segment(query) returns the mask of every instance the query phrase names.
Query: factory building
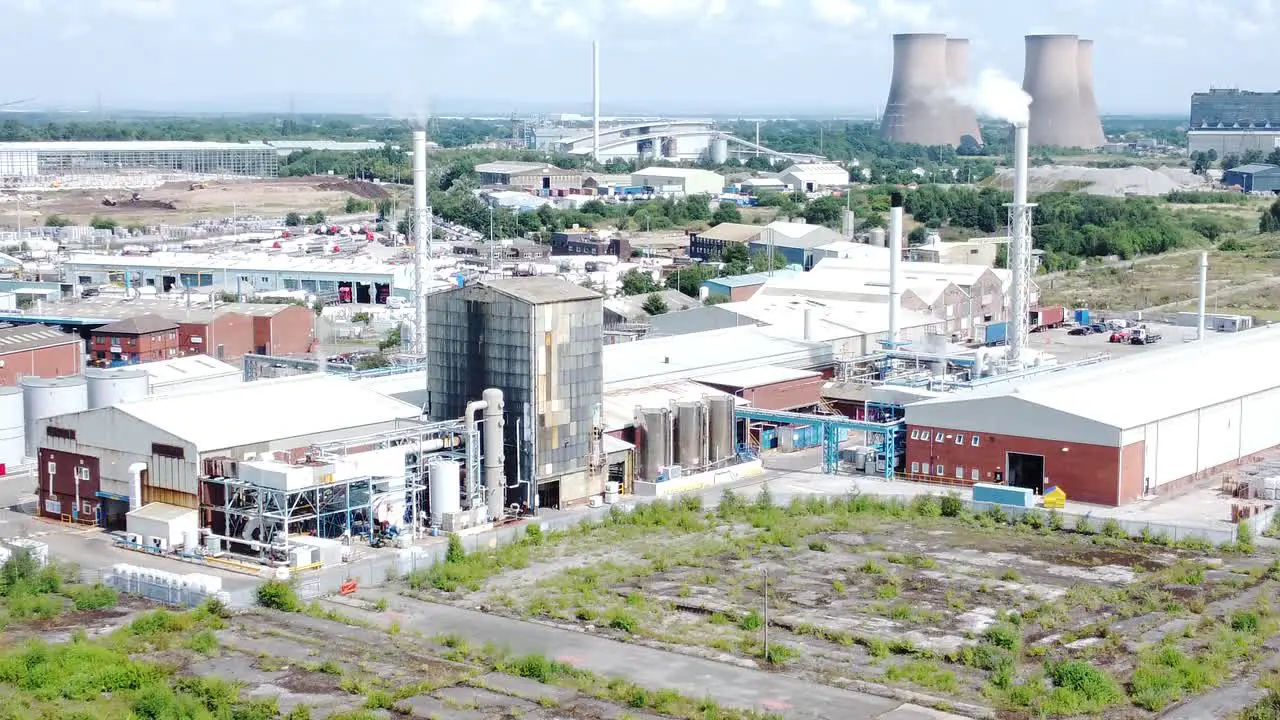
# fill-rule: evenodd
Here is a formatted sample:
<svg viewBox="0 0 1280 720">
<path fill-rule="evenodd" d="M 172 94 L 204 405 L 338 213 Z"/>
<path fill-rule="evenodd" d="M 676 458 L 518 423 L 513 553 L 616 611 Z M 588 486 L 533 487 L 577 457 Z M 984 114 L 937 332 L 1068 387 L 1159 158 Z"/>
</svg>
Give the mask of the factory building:
<svg viewBox="0 0 1280 720">
<path fill-rule="evenodd" d="M 38 492 L 41 515 L 54 518 L 69 518 L 119 528 L 131 506 L 159 503 L 201 511 L 206 527 L 220 503 L 200 493 L 207 459 L 226 458 L 236 462 L 283 453 L 290 458 L 301 457 L 314 444 L 412 426 L 422 413 L 419 408 L 368 391 L 349 381 L 326 375 L 249 383 L 210 395 L 182 394 L 125 401 L 97 408 L 56 414 L 36 423 L 34 441 L 38 454 Z"/>
<path fill-rule="evenodd" d="M 1052 485 L 1061 487 L 1071 500 L 1114 506 L 1131 502 L 1147 495 L 1169 495 L 1270 448 L 1280 446 L 1280 379 L 1271 371 L 1272 360 L 1280 350 L 1280 331 L 1264 328 L 1207 343 L 1194 343 L 1044 375 L 1019 383 L 1013 380 L 906 405 L 908 473 L 918 476 L 938 476 L 961 481 L 1002 482 L 1039 491 Z"/>
<path fill-rule="evenodd" d="M 780 174 L 779 179 L 792 190 L 805 193 L 814 193 L 826 190 L 848 187 L 850 180 L 849 172 L 844 168 L 833 163 L 805 163 L 790 166 Z"/>
<path fill-rule="evenodd" d="M 720 301 L 740 302 L 748 299 L 761 289 L 767 282 L 774 278 L 786 278 L 801 274 L 801 271 L 784 269 L 771 272 L 762 272 L 733 276 L 726 276 L 705 280 L 702 287 L 707 290 L 708 298 Z"/>
<path fill-rule="evenodd" d="M 79 337 L 45 326 L 17 326 L 0 328 L 0 386 L 16 386 L 22 377 L 50 378 L 78 374 L 84 366 L 84 343 Z"/>
<path fill-rule="evenodd" d="M 1238 187 L 1245 193 L 1275 193 L 1280 192 L 1280 167 L 1267 164 L 1251 164 L 1229 169 L 1223 174 L 1222 184 L 1228 187 Z"/>
<path fill-rule="evenodd" d="M 816 261 L 813 252 L 815 248 L 842 240 L 840 233 L 824 226 L 797 222 L 774 221 L 765 226 L 759 237 L 750 244 L 749 248 L 752 254 L 758 253 L 779 255 L 786 259 L 787 264 L 798 266 L 806 270 L 812 268 Z"/>
<path fill-rule="evenodd" d="M 1267 154 L 1280 145 L 1280 92 L 1256 92 L 1226 88 L 1192 94 L 1188 132 L 1188 150 L 1191 154 L 1213 150 L 1223 157 L 1229 154 L 1240 154 L 1253 150 Z"/>
<path fill-rule="evenodd" d="M 632 186 L 652 188 L 653 192 L 664 195 L 681 196 L 702 195 L 718 196 L 725 190 L 725 177 L 711 171 L 689 168 L 661 167 L 651 167 L 632 174 Z"/>
<path fill-rule="evenodd" d="M 301 290 L 329 301 L 384 304 L 396 288 L 406 292 L 412 288 L 412 264 L 395 265 L 362 257 L 338 256 L 317 257 L 262 253 L 244 254 L 220 254 L 158 252 L 143 256 L 110 256 L 74 253 L 63 264 L 64 282 L 82 287 L 121 282 L 127 277 L 131 288 L 155 288 L 158 293 L 216 288 L 250 291 Z"/>
<path fill-rule="evenodd" d="M 276 149 L 264 143 L 195 142 L 177 141 L 51 141 L 47 142 L 0 142 L 0 180 L 27 182 L 52 182 L 72 176 L 96 176 L 117 174 L 124 170 L 226 176 L 275 177 L 278 173 L 279 159 Z"/>
<path fill-rule="evenodd" d="M 461 417 L 486 387 L 503 391 L 507 486 L 521 486 L 507 493 L 507 503 L 527 502 L 531 507 L 552 507 L 578 502 L 603 492 L 605 472 L 602 441 L 597 434 L 601 422 L 603 322 L 601 295 L 554 276 L 489 280 L 429 296 L 428 374 L 429 416 L 440 420 Z"/>
<path fill-rule="evenodd" d="M 690 258 L 702 261 L 719 262 L 725 247 L 734 244 L 749 245 L 758 239 L 763 230 L 762 226 L 737 223 L 721 223 L 707 230 L 695 231 L 690 235 L 688 254 Z"/>
<path fill-rule="evenodd" d="M 552 233 L 551 250 L 554 255 L 582 255 L 596 257 L 612 256 L 624 261 L 631 257 L 632 248 L 628 239 L 617 234 L 576 228 Z"/>
<path fill-rule="evenodd" d="M 168 359 L 178 355 L 178 324 L 159 315 L 144 314 L 105 324 L 90 331 L 89 338 L 89 351 L 93 362 L 100 367 L 112 367 Z"/>
<path fill-rule="evenodd" d="M 509 161 L 498 161 L 478 164 L 473 168 L 479 177 L 480 185 L 495 185 L 521 188 L 526 190 L 545 191 L 582 187 L 582 176 L 579 171 L 563 169 L 544 163 Z"/>
</svg>

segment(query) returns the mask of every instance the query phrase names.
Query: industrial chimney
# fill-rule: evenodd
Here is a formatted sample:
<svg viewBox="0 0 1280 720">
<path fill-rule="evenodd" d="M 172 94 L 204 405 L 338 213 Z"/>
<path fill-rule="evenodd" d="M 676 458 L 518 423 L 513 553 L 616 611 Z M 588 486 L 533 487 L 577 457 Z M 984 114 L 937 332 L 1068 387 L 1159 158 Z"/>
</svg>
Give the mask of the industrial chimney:
<svg viewBox="0 0 1280 720">
<path fill-rule="evenodd" d="M 425 129 L 415 129 L 412 136 L 413 146 L 412 171 L 413 178 L 414 220 L 412 227 L 415 245 L 414 260 L 414 304 L 413 347 L 414 353 L 425 360 L 428 351 L 427 342 L 428 307 L 426 287 L 431 275 L 432 210 L 429 204 L 427 183 L 426 158 L 427 137 Z"/>
<path fill-rule="evenodd" d="M 953 89 L 964 87 L 969 83 L 968 69 L 969 61 L 969 39 L 949 38 L 946 41 L 946 61 L 948 84 Z M 951 101 L 954 127 L 953 135 L 956 146 L 968 138 L 978 145 L 982 144 L 981 133 L 974 108 L 965 105 L 953 99 Z"/>
<path fill-rule="evenodd" d="M 949 108 L 953 106 L 947 99 L 947 37 L 942 34 L 896 34 L 894 38 L 894 63 L 890 90 L 881 125 L 881 136 L 887 141 L 931 145 L 954 145 L 957 140 L 954 130 L 954 123 Z"/>
<path fill-rule="evenodd" d="M 1106 137 L 1102 127 L 1094 93 L 1093 40 L 1081 39 L 1078 41 L 1077 54 L 1078 92 L 1080 104 L 1080 128 L 1085 133 L 1082 137 L 1083 147 L 1096 148 L 1106 143 Z"/>
<path fill-rule="evenodd" d="M 1080 122 L 1083 116 L 1080 99 L 1080 91 L 1078 39 L 1076 35 L 1030 35 L 1025 37 L 1025 67 L 1023 88 L 1032 98 L 1029 127 L 1031 144 L 1038 146 L 1085 147 L 1089 140 L 1089 130 Z"/>
</svg>

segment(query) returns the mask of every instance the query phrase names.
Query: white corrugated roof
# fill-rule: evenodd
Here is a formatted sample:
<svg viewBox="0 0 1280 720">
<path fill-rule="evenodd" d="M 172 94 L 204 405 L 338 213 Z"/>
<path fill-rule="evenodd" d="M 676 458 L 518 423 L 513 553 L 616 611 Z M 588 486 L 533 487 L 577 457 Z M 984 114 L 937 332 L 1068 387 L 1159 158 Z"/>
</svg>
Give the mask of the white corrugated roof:
<svg viewBox="0 0 1280 720">
<path fill-rule="evenodd" d="M 1152 348 L 1135 356 L 1046 374 L 1042 377 L 947 396 L 921 404 L 961 402 L 971 398 L 1007 396 L 1120 429 L 1125 430 L 1280 387 L 1280 375 L 1275 372 L 1275 358 L 1280 357 L 1280 326 L 1267 326 L 1228 337 L 1213 336 L 1202 342 L 1178 344 L 1180 337 L 1164 337 L 1169 346 Z"/>
<path fill-rule="evenodd" d="M 383 396 L 340 377 L 310 375 L 293 378 L 252 382 L 210 394 L 174 395 L 121 403 L 115 409 L 194 444 L 200 453 L 397 421 L 417 420 L 421 415 L 421 408 Z"/>
<path fill-rule="evenodd" d="M 145 256 L 124 256 L 93 254 L 72 254 L 63 265 L 72 268 L 90 268 L 113 269 L 138 268 L 163 269 L 174 271 L 251 272 L 303 272 L 392 276 L 406 273 L 411 266 L 391 264 L 365 255 L 337 255 L 321 257 L 258 253 L 238 254 L 216 254 L 188 252 L 158 252 Z"/>
<path fill-rule="evenodd" d="M 637 176 L 660 177 L 679 177 L 684 178 L 712 176 L 723 179 L 723 176 L 711 171 L 694 168 L 664 167 L 655 166 L 632 173 L 633 178 Z"/>
<path fill-rule="evenodd" d="M 770 325 L 775 333 L 795 338 L 803 337 L 805 309 L 813 311 L 815 321 L 815 339 L 828 341 L 884 332 L 888 329 L 888 306 L 887 301 L 867 301 L 818 298 L 802 293 L 791 293 L 776 289 L 771 292 L 759 291 L 746 301 L 722 304 L 715 307 Z M 932 326 L 943 322 L 937 318 L 903 309 L 898 315 L 901 329 Z M 839 297 L 850 297 L 846 294 Z"/>
<path fill-rule="evenodd" d="M 768 365 L 758 367 L 719 372 L 696 379 L 702 382 L 728 387 L 747 388 L 754 388 L 779 383 L 821 377 L 821 372 Z"/>
<path fill-rule="evenodd" d="M 831 342 L 812 342 L 787 338 L 779 329 L 753 326 L 739 327 L 607 345 L 603 349 L 604 379 L 606 385 L 644 381 L 658 382 L 704 376 L 719 371 L 770 364 L 807 368 L 834 362 L 834 349 Z"/>
<path fill-rule="evenodd" d="M 145 519 L 168 523 L 188 516 L 197 514 L 197 510 L 189 508 L 158 502 L 152 502 L 126 513 L 127 517 Z"/>
</svg>

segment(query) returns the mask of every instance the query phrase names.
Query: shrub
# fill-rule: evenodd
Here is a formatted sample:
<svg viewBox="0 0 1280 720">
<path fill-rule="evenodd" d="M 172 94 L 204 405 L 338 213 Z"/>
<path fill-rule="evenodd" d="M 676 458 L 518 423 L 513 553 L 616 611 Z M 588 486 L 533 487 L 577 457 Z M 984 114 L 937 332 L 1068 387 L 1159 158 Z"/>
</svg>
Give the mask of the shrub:
<svg viewBox="0 0 1280 720">
<path fill-rule="evenodd" d="M 983 635 L 983 640 L 992 645 L 1015 653 L 1021 644 L 1021 636 L 1017 629 L 1008 623 L 999 623 L 988 628 Z"/>
<path fill-rule="evenodd" d="M 927 518 L 938 517 L 942 515 L 941 507 L 936 497 L 932 495 L 918 495 L 911 502 L 911 509 L 914 514 L 918 516 Z"/>
<path fill-rule="evenodd" d="M 545 542 L 545 535 L 540 525 L 531 523 L 526 528 L 525 535 L 525 539 L 530 545 L 539 546 Z"/>
<path fill-rule="evenodd" d="M 1127 534 L 1117 520 L 1113 518 L 1107 520 L 1102 526 L 1100 534 L 1106 537 L 1116 539 L 1123 539 L 1127 538 Z"/>
<path fill-rule="evenodd" d="M 302 604 L 292 584 L 286 581 L 274 580 L 268 580 L 258 587 L 256 594 L 256 600 L 259 605 L 268 608 L 288 612 L 299 612 L 302 608 Z"/>
<path fill-rule="evenodd" d="M 119 596 L 114 589 L 98 584 L 92 586 L 72 588 L 69 594 L 74 603 L 76 609 L 83 611 L 110 608 L 118 604 Z"/>
<path fill-rule="evenodd" d="M 993 504 L 988 509 L 985 514 L 994 524 L 1008 524 L 1009 520 L 1009 517 L 1006 511 L 999 505 Z"/>
<path fill-rule="evenodd" d="M 820 552 L 829 552 L 829 545 L 826 541 L 820 540 L 814 540 L 809 542 L 808 546 L 810 550 Z"/>
<path fill-rule="evenodd" d="M 964 507 L 963 502 L 959 495 L 954 493 L 949 493 L 940 498 L 940 512 L 943 517 L 959 517 L 963 512 Z"/>
<path fill-rule="evenodd" d="M 1044 528 L 1046 524 L 1045 518 L 1041 512 L 1033 508 L 1028 510 L 1020 517 L 1020 523 L 1034 529 L 1038 530 Z"/>
<path fill-rule="evenodd" d="M 745 631 L 753 631 L 762 628 L 764 623 L 762 616 L 753 610 L 742 617 L 739 622 L 739 626 Z"/>
<path fill-rule="evenodd" d="M 1079 661 L 1068 661 L 1050 665 L 1046 670 L 1055 687 L 1063 689 L 1074 695 L 1078 701 L 1078 712 L 1095 712 L 1116 702 L 1121 698 L 1120 688 L 1113 678 L 1101 670 L 1085 662 Z"/>
<path fill-rule="evenodd" d="M 448 545 L 445 560 L 446 563 L 455 564 L 459 564 L 465 561 L 466 557 L 466 552 L 459 534 L 450 534 L 448 538 Z"/>
<path fill-rule="evenodd" d="M 1246 611 L 1236 611 L 1231 617 L 1231 627 L 1234 631 L 1252 634 L 1256 634 L 1259 627 L 1259 619 L 1257 613 Z"/>
<path fill-rule="evenodd" d="M 764 654 L 765 661 L 772 665 L 780 665 L 790 661 L 799 657 L 799 651 L 789 645 L 781 643 L 770 643 Z"/>
<path fill-rule="evenodd" d="M 1094 528 L 1091 519 L 1089 515 L 1078 517 L 1073 528 L 1076 533 L 1088 535 L 1094 534 Z"/>
</svg>

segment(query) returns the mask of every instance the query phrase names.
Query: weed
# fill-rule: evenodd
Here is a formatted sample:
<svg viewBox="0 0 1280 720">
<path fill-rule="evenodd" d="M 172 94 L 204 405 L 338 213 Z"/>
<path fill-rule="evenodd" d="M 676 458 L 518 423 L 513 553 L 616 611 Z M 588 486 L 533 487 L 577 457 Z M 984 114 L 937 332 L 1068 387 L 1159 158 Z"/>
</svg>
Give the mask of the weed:
<svg viewBox="0 0 1280 720">
<path fill-rule="evenodd" d="M 217 652 L 219 644 L 214 634 L 208 630 L 201 630 L 190 637 L 186 643 L 186 647 L 191 650 L 200 654 L 211 655 Z"/>
<path fill-rule="evenodd" d="M 892 665 L 885 672 L 886 679 L 893 681 L 906 681 L 921 687 L 945 693 L 952 693 L 958 690 L 958 683 L 954 673 L 940 668 L 935 662 L 923 660 L 911 660 L 899 665 Z"/>
<path fill-rule="evenodd" d="M 385 612 L 388 607 L 388 602 L 386 598 L 378 598 L 373 604 L 374 610 L 378 612 Z"/>
<path fill-rule="evenodd" d="M 258 586 L 256 593 L 256 600 L 258 604 L 264 607 L 285 612 L 299 612 L 302 608 L 302 604 L 293 585 L 289 582 L 277 580 L 269 580 Z"/>
<path fill-rule="evenodd" d="M 897 598 L 900 594 L 900 590 L 897 584 L 892 582 L 883 582 L 878 585 L 876 591 L 876 596 L 883 600 L 891 600 Z"/>
<path fill-rule="evenodd" d="M 884 568 L 873 560 L 867 558 L 859 568 L 860 572 L 867 574 L 878 575 L 883 574 Z"/>
<path fill-rule="evenodd" d="M 118 604 L 119 598 L 118 594 L 114 589 L 98 584 L 86 587 L 78 587 L 69 589 L 68 594 L 72 600 L 76 609 L 82 611 L 104 609 L 113 607 Z"/>
<path fill-rule="evenodd" d="M 1230 624 L 1231 629 L 1235 631 L 1250 634 L 1256 634 L 1259 629 L 1259 618 L 1257 613 L 1246 611 L 1238 611 L 1232 614 Z"/>
<path fill-rule="evenodd" d="M 1011 568 L 1004 571 L 1000 577 L 1001 581 L 1012 582 L 1016 582 L 1020 581 L 1021 577 L 1017 570 Z"/>
<path fill-rule="evenodd" d="M 818 552 L 828 552 L 830 548 L 828 542 L 821 540 L 814 540 L 807 543 L 810 550 Z"/>
<path fill-rule="evenodd" d="M 618 608 L 614 608 L 606 613 L 605 619 L 609 627 L 631 634 L 635 634 L 639 626 L 639 622 L 635 616 L 628 611 Z"/>
<path fill-rule="evenodd" d="M 844 582 L 840 580 L 836 580 L 832 582 L 832 589 L 835 594 L 842 595 L 846 594 L 846 586 Z"/>
<path fill-rule="evenodd" d="M 1015 627 L 1006 623 L 999 623 L 988 628 L 983 635 L 984 641 L 998 647 L 1015 653 L 1021 645 L 1021 635 Z"/>
<path fill-rule="evenodd" d="M 1047 524 L 1046 520 L 1041 512 L 1033 508 L 1025 511 L 1019 520 L 1021 524 L 1036 530 L 1044 528 Z"/>
<path fill-rule="evenodd" d="M 770 643 L 767 649 L 763 654 L 765 661 L 771 665 L 782 665 L 799 657 L 800 653 L 793 647 L 789 645 L 781 643 Z"/>
<path fill-rule="evenodd" d="M 917 516 L 923 518 L 928 518 L 939 517 L 943 515 L 941 504 L 935 496 L 931 495 L 919 495 L 912 499 L 910 506 L 913 513 Z"/>
<path fill-rule="evenodd" d="M 1095 532 L 1090 515 L 1086 514 L 1086 515 L 1078 517 L 1075 522 L 1073 530 L 1076 533 L 1084 535 L 1091 535 Z"/>
<path fill-rule="evenodd" d="M 760 614 L 753 610 L 742 616 L 738 623 L 741 629 L 748 632 L 758 630 L 763 627 L 764 622 L 763 618 Z"/>
<path fill-rule="evenodd" d="M 959 495 L 953 493 L 949 493 L 941 497 L 939 504 L 940 508 L 940 513 L 943 517 L 956 518 L 962 515 L 964 508 L 963 502 Z"/>
<path fill-rule="evenodd" d="M 1110 518 L 1102 526 L 1100 534 L 1105 537 L 1115 539 L 1123 539 L 1127 538 L 1127 534 L 1117 520 Z"/>
</svg>

